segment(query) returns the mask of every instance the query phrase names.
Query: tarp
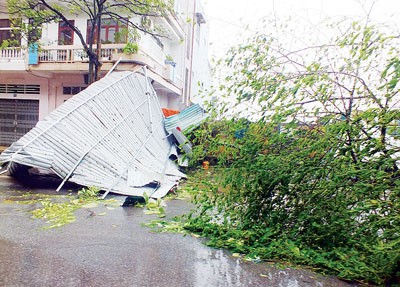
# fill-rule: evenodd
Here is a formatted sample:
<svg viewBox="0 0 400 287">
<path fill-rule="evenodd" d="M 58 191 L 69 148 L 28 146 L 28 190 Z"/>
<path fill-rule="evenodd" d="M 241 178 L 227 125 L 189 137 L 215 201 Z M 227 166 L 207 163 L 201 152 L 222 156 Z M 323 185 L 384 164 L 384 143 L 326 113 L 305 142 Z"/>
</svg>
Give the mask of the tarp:
<svg viewBox="0 0 400 287">
<path fill-rule="evenodd" d="M 162 108 L 162 111 L 163 113 L 166 118 L 173 115 L 179 114 L 179 111 L 178 110 L 174 110 L 165 108 Z"/>
</svg>

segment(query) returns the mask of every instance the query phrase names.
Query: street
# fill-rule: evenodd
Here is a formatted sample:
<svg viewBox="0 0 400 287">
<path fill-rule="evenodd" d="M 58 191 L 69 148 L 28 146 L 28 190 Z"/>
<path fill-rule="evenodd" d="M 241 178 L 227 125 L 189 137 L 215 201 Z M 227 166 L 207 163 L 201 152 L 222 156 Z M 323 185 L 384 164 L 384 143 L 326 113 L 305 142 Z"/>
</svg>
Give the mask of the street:
<svg viewBox="0 0 400 287">
<path fill-rule="evenodd" d="M 191 286 L 195 287 L 206 286 L 326 286 L 345 287 L 350 285 L 335 278 L 318 275 L 308 271 L 292 269 L 280 269 L 261 263 L 255 264 L 233 256 L 228 252 L 207 247 L 201 239 L 180 234 L 166 233 L 156 233 L 142 224 L 158 217 L 145 214 L 142 208 L 100 205 L 90 208 L 82 208 L 76 211 L 76 221 L 57 228 L 43 229 L 46 224 L 43 219 L 31 219 L 32 204 L 19 204 L 9 199 L 26 192 L 56 194 L 53 188 L 33 189 L 22 186 L 11 178 L 3 175 L 0 180 L 0 286 L 38 286 L 150 286 L 154 287 L 181 286 Z M 192 208 L 186 200 L 168 200 L 166 208 L 167 218 L 187 212 Z M 124 197 L 115 197 L 122 202 Z M 62 189 L 61 194 L 70 192 Z"/>
</svg>

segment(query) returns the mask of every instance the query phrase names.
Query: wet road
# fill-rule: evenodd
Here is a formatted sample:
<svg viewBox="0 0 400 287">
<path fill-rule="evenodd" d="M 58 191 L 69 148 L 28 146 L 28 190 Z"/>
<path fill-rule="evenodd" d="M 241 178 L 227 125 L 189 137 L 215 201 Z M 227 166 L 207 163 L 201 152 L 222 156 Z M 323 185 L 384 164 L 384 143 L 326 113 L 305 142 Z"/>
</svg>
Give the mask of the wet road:
<svg viewBox="0 0 400 287">
<path fill-rule="evenodd" d="M 157 217 L 144 214 L 143 209 L 130 207 L 110 209 L 101 205 L 90 210 L 96 214 L 107 213 L 103 216 L 89 216 L 89 210 L 84 208 L 76 211 L 77 221 L 62 227 L 44 230 L 45 223 L 38 219 L 31 219 L 28 211 L 33 207 L 3 200 L 15 194 L 20 190 L 24 191 L 28 190 L 6 176 L 0 176 L 0 286 L 34 286 L 107 286 L 196 287 L 205 286 L 209 287 L 240 286 L 283 286 L 294 287 L 307 286 L 344 287 L 349 285 L 335 278 L 329 278 L 306 271 L 287 269 L 281 270 L 262 264 L 256 264 L 233 257 L 227 252 L 206 247 L 200 239 L 179 234 L 155 233 L 141 225 Z M 168 200 L 166 209 L 168 217 L 187 212 L 191 206 L 182 200 Z M 53 189 L 41 190 L 39 192 L 54 193 Z"/>
</svg>

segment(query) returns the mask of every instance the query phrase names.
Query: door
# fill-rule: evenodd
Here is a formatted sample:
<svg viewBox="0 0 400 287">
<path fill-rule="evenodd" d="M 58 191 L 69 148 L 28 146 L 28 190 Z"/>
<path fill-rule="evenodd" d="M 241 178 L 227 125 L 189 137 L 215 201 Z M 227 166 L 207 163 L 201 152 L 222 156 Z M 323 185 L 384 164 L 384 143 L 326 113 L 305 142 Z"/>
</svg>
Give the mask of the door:
<svg viewBox="0 0 400 287">
<path fill-rule="evenodd" d="M 39 115 L 39 101 L 37 100 L 6 99 L 0 99 L 0 146 L 8 146 L 12 143 L 17 140 L 24 135 L 33 128 L 38 121 Z"/>
</svg>

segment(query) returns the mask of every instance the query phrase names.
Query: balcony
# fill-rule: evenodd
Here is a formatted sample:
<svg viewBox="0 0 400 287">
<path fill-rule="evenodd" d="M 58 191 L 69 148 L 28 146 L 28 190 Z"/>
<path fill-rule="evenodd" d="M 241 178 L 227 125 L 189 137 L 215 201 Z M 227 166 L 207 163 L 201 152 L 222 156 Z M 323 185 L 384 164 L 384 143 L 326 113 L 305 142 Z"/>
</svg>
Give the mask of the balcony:
<svg viewBox="0 0 400 287">
<path fill-rule="evenodd" d="M 42 46 L 37 53 L 28 53 L 27 49 L 17 48 L 12 48 L 0 49 L 0 70 L 27 70 L 27 63 L 31 63 L 31 59 L 34 59 L 35 64 L 29 64 L 29 69 L 34 71 L 69 72 L 86 72 L 88 68 L 88 57 L 82 46 L 66 45 L 61 46 Z M 178 88 L 182 88 L 182 80 L 177 78 L 172 70 L 171 66 L 164 63 L 143 51 L 139 50 L 138 54 L 129 55 L 123 54 L 123 48 L 126 44 L 103 44 L 100 53 L 100 59 L 103 63 L 102 69 L 106 71 L 110 69 L 116 61 L 120 60 L 118 70 L 131 70 L 133 65 L 144 65 L 148 67 L 156 74 Z"/>
<path fill-rule="evenodd" d="M 26 50 L 19 47 L 10 47 L 8 48 L 4 48 L 0 49 L 0 70 L 7 71 L 16 71 L 25 70 L 26 68 L 25 62 L 26 56 L 27 55 Z"/>
<path fill-rule="evenodd" d="M 160 18 L 161 26 L 164 26 L 170 38 L 170 39 L 174 39 L 174 40 L 179 42 L 180 41 L 186 37 L 185 32 L 185 25 L 186 25 L 182 18 L 175 13 L 167 13 L 166 17 Z"/>
<path fill-rule="evenodd" d="M 38 64 L 45 63 L 86 63 L 89 61 L 86 53 L 81 46 L 66 45 L 62 46 L 45 46 L 41 47 L 38 53 Z M 111 62 L 114 54 L 121 53 L 124 46 L 124 44 L 112 44 L 114 45 L 104 44 L 100 51 L 100 60 L 104 62 Z"/>
<path fill-rule="evenodd" d="M 0 49 L 0 60 L 24 60 L 25 54 L 23 49 L 19 47 L 12 47 L 8 48 L 4 48 Z"/>
</svg>

